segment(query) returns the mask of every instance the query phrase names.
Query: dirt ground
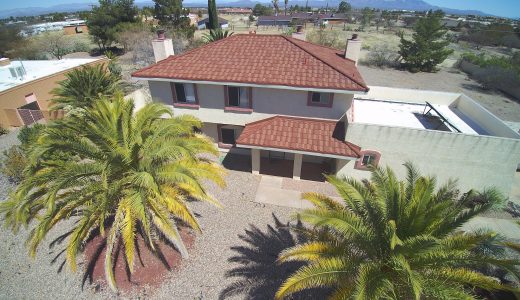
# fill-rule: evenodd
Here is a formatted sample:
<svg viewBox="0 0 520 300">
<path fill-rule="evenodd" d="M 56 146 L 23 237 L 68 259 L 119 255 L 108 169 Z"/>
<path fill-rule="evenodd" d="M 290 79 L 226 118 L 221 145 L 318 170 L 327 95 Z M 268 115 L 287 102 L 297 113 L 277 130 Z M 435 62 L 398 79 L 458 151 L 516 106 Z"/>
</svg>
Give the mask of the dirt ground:
<svg viewBox="0 0 520 300">
<path fill-rule="evenodd" d="M 479 83 L 471 79 L 464 73 L 452 68 L 444 68 L 436 73 L 413 73 L 398 70 L 373 68 L 365 66 L 357 66 L 368 85 L 408 88 L 450 92 L 463 93 L 475 100 L 498 117 L 505 121 L 520 122 L 520 101 L 498 92 L 483 89 Z"/>
</svg>

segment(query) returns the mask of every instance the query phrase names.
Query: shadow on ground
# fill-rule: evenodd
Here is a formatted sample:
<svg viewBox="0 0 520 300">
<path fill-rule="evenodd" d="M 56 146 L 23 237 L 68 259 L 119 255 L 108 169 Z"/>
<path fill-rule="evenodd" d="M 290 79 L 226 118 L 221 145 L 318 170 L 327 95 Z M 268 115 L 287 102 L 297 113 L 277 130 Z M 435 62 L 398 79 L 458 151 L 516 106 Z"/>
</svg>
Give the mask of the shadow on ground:
<svg viewBox="0 0 520 300">
<path fill-rule="evenodd" d="M 298 243 L 304 242 L 305 238 L 301 235 L 293 234 L 290 230 L 289 224 L 283 224 L 273 213 L 274 226 L 268 225 L 267 230 L 263 231 L 254 225 L 250 225 L 249 229 L 245 230 L 245 234 L 239 236 L 244 245 L 231 248 L 236 254 L 227 261 L 237 264 L 237 266 L 226 273 L 226 278 L 235 278 L 236 280 L 224 289 L 221 293 L 219 299 L 224 299 L 235 296 L 242 296 L 248 299 L 273 299 L 276 292 L 283 282 L 292 274 L 304 264 L 297 262 L 277 263 L 278 256 L 281 251 Z M 324 298 L 328 291 L 320 289 L 309 290 L 293 295 L 292 299 L 317 299 Z M 295 226 L 293 232 L 298 232 L 298 228 L 303 228 L 300 223 Z"/>
</svg>

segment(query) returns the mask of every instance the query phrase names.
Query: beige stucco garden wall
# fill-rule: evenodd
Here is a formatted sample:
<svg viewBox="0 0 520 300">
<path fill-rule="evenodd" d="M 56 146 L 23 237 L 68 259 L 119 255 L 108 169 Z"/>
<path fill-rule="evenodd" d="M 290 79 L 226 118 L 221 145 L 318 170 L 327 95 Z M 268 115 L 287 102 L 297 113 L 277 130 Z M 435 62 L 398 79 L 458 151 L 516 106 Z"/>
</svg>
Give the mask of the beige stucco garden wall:
<svg viewBox="0 0 520 300">
<path fill-rule="evenodd" d="M 183 114 L 188 113 L 193 115 L 205 122 L 214 123 L 238 125 L 243 126 L 247 123 L 263 119 L 275 115 L 286 115 L 339 120 L 344 115 L 352 100 L 353 94 L 334 94 L 333 107 L 316 107 L 307 105 L 307 91 L 301 91 L 264 88 L 253 88 L 253 113 L 224 112 L 224 90 L 223 86 L 215 85 L 197 84 L 197 90 L 200 107 L 198 110 L 187 108 L 174 108 L 174 114 Z M 168 105 L 172 105 L 172 96 L 169 82 L 157 81 L 149 81 L 151 95 L 154 100 Z"/>
<path fill-rule="evenodd" d="M 459 184 L 463 191 L 471 188 L 482 189 L 486 187 L 495 186 L 507 196 L 510 192 L 516 167 L 520 161 L 520 140 L 514 139 L 451 133 L 439 131 L 425 130 L 355 123 L 349 125 L 346 136 L 347 140 L 362 147 L 363 150 L 378 150 L 381 154 L 380 166 L 388 165 L 394 169 L 402 179 L 405 175 L 405 170 L 402 164 L 407 161 L 411 161 L 425 174 L 437 175 L 440 182 L 444 182 L 450 178 L 458 178 Z M 369 172 L 354 169 L 354 160 L 343 165 L 340 164 L 338 174 L 360 178 L 366 178 L 370 176 Z"/>
<path fill-rule="evenodd" d="M 451 105 L 454 106 L 461 112 L 472 120 L 478 120 L 478 125 L 491 135 L 502 137 L 513 138 L 520 138 L 520 135 L 510 128 L 494 115 L 466 95 L 461 94 L 459 98 Z"/>
<path fill-rule="evenodd" d="M 356 98 L 403 102 L 424 104 L 427 101 L 433 104 L 445 105 L 449 105 L 458 99 L 461 94 L 459 93 L 453 93 L 443 92 L 424 90 L 410 89 L 374 86 L 370 86 L 369 92 L 365 94 L 356 94 Z"/>
</svg>

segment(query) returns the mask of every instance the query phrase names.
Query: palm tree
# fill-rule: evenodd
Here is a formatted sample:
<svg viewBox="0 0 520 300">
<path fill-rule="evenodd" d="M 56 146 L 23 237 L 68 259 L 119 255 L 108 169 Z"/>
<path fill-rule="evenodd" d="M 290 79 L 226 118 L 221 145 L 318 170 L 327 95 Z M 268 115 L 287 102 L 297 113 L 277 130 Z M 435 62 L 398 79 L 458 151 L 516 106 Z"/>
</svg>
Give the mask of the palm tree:
<svg viewBox="0 0 520 300">
<path fill-rule="evenodd" d="M 204 34 L 202 38 L 206 43 L 209 43 L 229 37 L 233 35 L 233 32 L 228 32 L 230 31 L 226 30 L 225 31 L 219 28 L 220 29 L 210 30 L 209 34 Z"/>
<path fill-rule="evenodd" d="M 328 181 L 335 186 L 342 199 L 342 203 L 317 193 L 307 193 L 302 196 L 314 204 L 314 208 L 303 211 L 298 217 L 313 227 L 307 230 L 311 241 L 284 250 L 279 257 L 279 262 L 302 261 L 307 263 L 285 281 L 276 294 L 277 299 L 308 288 L 331 288 L 331 299 L 472 299 L 476 297 L 470 288 L 474 287 L 489 290 L 504 290 L 517 291 L 512 287 L 501 283 L 497 280 L 478 271 L 478 267 L 488 265 L 495 266 L 519 278 L 520 274 L 515 268 L 520 262 L 516 260 L 501 259 L 478 250 L 484 244 L 493 240 L 495 234 L 491 232 L 462 232 L 459 228 L 474 216 L 489 209 L 503 199 L 493 188 L 480 193 L 471 190 L 459 197 L 454 180 L 435 190 L 436 178 L 420 176 L 413 165 L 406 163 L 407 180 L 399 181 L 391 169 L 375 168 L 372 172 L 371 180 L 363 182 L 352 179 L 341 179 L 328 176 Z M 519 249 L 515 244 L 503 243 L 497 246 Z"/>
<path fill-rule="evenodd" d="M 115 247 L 120 241 L 124 248 L 128 270 L 133 271 L 136 237 L 141 236 L 153 251 L 159 235 L 164 236 L 186 258 L 187 253 L 176 224 L 181 222 L 200 232 L 202 228 L 186 202 L 191 199 L 205 201 L 220 207 L 219 202 L 206 192 L 201 180 L 210 180 L 224 187 L 223 169 L 205 155 L 218 153 L 210 139 L 193 131 L 202 126 L 200 121 L 188 115 L 163 119 L 162 116 L 171 115 L 171 111 L 161 104 L 148 104 L 135 113 L 133 103 L 117 96 L 115 99 L 95 102 L 82 118 L 69 118 L 50 124 L 31 152 L 30 160 L 33 164 L 30 175 L 24 179 L 10 198 L 1 204 L 0 210 L 5 216 L 5 223 L 15 231 L 22 225 L 26 225 L 33 220 L 37 222 L 27 241 L 31 255 L 35 255 L 38 247 L 49 231 L 63 220 L 73 216 L 78 218 L 69 236 L 66 251 L 66 259 L 72 270 L 76 270 L 76 256 L 89 237 L 97 230 L 106 240 L 105 274 L 109 286 L 116 292 L 112 258 Z M 70 154 L 73 160 L 37 161 L 47 152 L 61 151 Z"/>
<path fill-rule="evenodd" d="M 60 82 L 56 88 L 51 91 L 54 97 L 51 101 L 51 109 L 55 110 L 69 108 L 87 108 L 92 106 L 93 102 L 103 97 L 109 98 L 119 92 L 121 79 L 119 75 L 107 72 L 105 65 L 87 66 L 66 73 L 66 79 Z"/>
</svg>

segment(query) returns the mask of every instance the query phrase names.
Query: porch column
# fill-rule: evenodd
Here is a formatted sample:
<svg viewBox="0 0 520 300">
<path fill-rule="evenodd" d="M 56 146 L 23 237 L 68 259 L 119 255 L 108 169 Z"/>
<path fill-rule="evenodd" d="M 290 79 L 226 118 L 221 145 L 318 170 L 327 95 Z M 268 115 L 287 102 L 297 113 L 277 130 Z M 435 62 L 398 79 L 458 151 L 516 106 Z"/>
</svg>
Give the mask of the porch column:
<svg viewBox="0 0 520 300">
<path fill-rule="evenodd" d="M 294 154 L 293 171 L 293 179 L 298 180 L 300 180 L 302 163 L 302 159 L 303 155 L 301 154 Z"/>
<path fill-rule="evenodd" d="M 258 149 L 251 149 L 252 168 L 252 174 L 259 175 L 260 167 L 260 150 Z"/>
</svg>

